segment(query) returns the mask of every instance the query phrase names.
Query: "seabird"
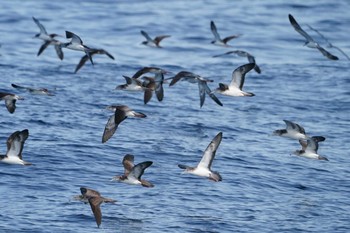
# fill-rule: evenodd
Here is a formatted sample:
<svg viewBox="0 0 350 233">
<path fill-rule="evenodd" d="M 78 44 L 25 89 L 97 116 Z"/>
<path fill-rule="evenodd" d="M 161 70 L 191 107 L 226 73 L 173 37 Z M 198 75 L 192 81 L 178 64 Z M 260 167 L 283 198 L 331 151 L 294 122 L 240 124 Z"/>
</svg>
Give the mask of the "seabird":
<svg viewBox="0 0 350 233">
<path fill-rule="evenodd" d="M 185 169 L 183 173 L 188 173 L 199 176 L 206 177 L 211 180 L 216 182 L 221 181 L 222 181 L 222 179 L 221 175 L 217 172 L 211 170 L 211 166 L 216 153 L 217 149 L 221 142 L 222 138 L 222 132 L 219 132 L 210 143 L 204 152 L 202 159 L 196 167 L 190 167 L 185 165 L 179 164 L 178 167 L 182 169 Z"/>
<path fill-rule="evenodd" d="M 210 43 L 217 45 L 223 46 L 225 47 L 229 47 L 231 46 L 227 44 L 228 41 L 235 38 L 237 38 L 241 35 L 235 35 L 229 36 L 223 39 L 222 40 L 217 30 L 217 29 L 214 22 L 212 21 L 211 20 L 210 27 L 211 25 L 211 30 L 214 36 L 214 40 Z"/>
<path fill-rule="evenodd" d="M 130 154 L 126 154 L 128 155 L 125 155 L 122 162 L 124 167 L 124 174 L 120 176 L 116 176 L 112 178 L 112 180 L 116 180 L 124 183 L 136 185 L 141 185 L 145 187 L 153 187 L 155 186 L 151 183 L 141 178 L 146 168 L 147 168 L 153 164 L 153 162 L 152 161 L 148 161 L 142 162 L 134 166 L 134 156 Z"/>
<path fill-rule="evenodd" d="M 155 74 L 154 80 L 156 85 L 155 90 L 158 101 L 162 101 L 164 97 L 164 91 L 163 87 L 164 79 L 164 74 L 166 74 L 170 73 L 170 72 L 160 68 L 156 67 L 143 67 L 134 74 L 132 78 L 136 79 L 147 73 L 151 73 Z"/>
<path fill-rule="evenodd" d="M 108 109 L 114 109 L 115 113 L 110 117 L 105 127 L 104 132 L 102 138 L 102 143 L 104 143 L 110 139 L 113 135 L 117 129 L 119 124 L 128 117 L 146 118 L 146 115 L 142 113 L 134 111 L 127 106 L 125 105 L 115 105 L 113 106 L 109 106 L 110 108 Z"/>
<path fill-rule="evenodd" d="M 15 105 L 17 100 L 23 100 L 24 98 L 14 94 L 8 93 L 0 92 L 0 100 L 4 100 L 5 102 L 5 104 L 8 110 L 11 114 L 14 113 L 15 109 L 16 109 L 16 105 Z"/>
<path fill-rule="evenodd" d="M 255 64 L 254 69 L 256 72 L 260 74 L 261 72 L 261 71 L 260 67 L 256 64 L 255 57 L 249 53 L 245 51 L 239 50 L 235 50 L 233 51 L 229 51 L 223 54 L 215 55 L 212 57 L 218 57 L 231 54 L 236 54 L 238 56 L 242 57 L 246 57 L 248 59 L 249 63 L 253 63 Z"/>
<path fill-rule="evenodd" d="M 304 140 L 309 138 L 306 134 L 304 128 L 298 124 L 292 122 L 287 120 L 282 120 L 284 121 L 286 125 L 286 129 L 282 129 L 276 130 L 273 132 L 273 135 L 291 138 L 292 139 L 300 140 L 300 139 Z"/>
<path fill-rule="evenodd" d="M 304 140 L 299 140 L 300 145 L 301 143 L 302 149 L 300 150 L 296 150 L 293 154 L 303 157 L 313 159 L 324 160 L 328 161 L 328 159 L 327 158 L 317 154 L 318 146 L 318 142 L 321 142 L 325 140 L 325 137 L 321 136 L 314 136 L 306 139 L 306 141 Z"/>
<path fill-rule="evenodd" d="M 64 56 L 64 55 L 62 51 L 61 44 L 62 43 L 54 38 L 60 35 L 56 34 L 48 34 L 45 28 L 39 21 L 39 20 L 34 17 L 32 17 L 34 21 L 39 28 L 40 29 L 40 33 L 37 34 L 33 37 L 35 38 L 42 39 L 44 42 L 40 48 L 37 54 L 38 57 L 49 45 L 54 45 L 57 55 L 62 61 Z"/>
<path fill-rule="evenodd" d="M 153 47 L 163 48 L 160 46 L 160 42 L 165 38 L 170 37 L 170 35 L 164 35 L 156 36 L 153 40 L 145 31 L 141 30 L 141 34 L 146 38 L 146 41 L 143 41 L 142 44 Z"/>
<path fill-rule="evenodd" d="M 66 37 L 67 39 L 71 39 L 71 41 L 67 43 L 61 43 L 61 49 L 62 47 L 67 48 L 73 50 L 85 52 L 90 61 L 93 66 L 94 64 L 91 56 L 91 52 L 92 52 L 90 48 L 83 44 L 83 42 L 79 36 L 69 31 L 66 31 Z"/>
<path fill-rule="evenodd" d="M 103 202 L 110 202 L 114 203 L 115 201 L 111 199 L 102 197 L 99 192 L 85 187 L 81 187 L 80 189 L 82 196 L 83 199 L 87 199 L 89 203 L 93 213 L 98 227 L 101 225 L 102 219 L 102 214 L 100 206 Z"/>
<path fill-rule="evenodd" d="M 219 87 L 213 92 L 217 92 L 223 95 L 240 97 L 243 96 L 253 97 L 255 94 L 248 92 L 244 92 L 242 89 L 244 84 L 245 78 L 246 73 L 247 73 L 255 67 L 255 63 L 249 63 L 244 65 L 243 65 L 235 69 L 232 74 L 232 79 L 229 85 L 223 84 L 224 83 L 219 83 Z"/>
<path fill-rule="evenodd" d="M 170 82 L 169 86 L 175 85 L 174 84 L 180 80 L 184 80 L 189 82 L 192 83 L 198 83 L 200 99 L 200 107 L 202 107 L 204 103 L 206 94 L 208 94 L 218 105 L 223 106 L 223 105 L 210 89 L 207 84 L 209 82 L 213 82 L 213 80 L 206 79 L 198 75 L 191 72 L 186 71 L 182 71 L 178 73 L 172 78 L 171 84 Z"/>
<path fill-rule="evenodd" d="M 11 84 L 12 86 L 13 87 L 17 89 L 24 90 L 25 90 L 31 93 L 32 94 L 44 95 L 53 96 L 54 94 L 50 93 L 48 89 L 44 88 L 35 88 L 20 86 L 15 84 Z"/>
<path fill-rule="evenodd" d="M 99 49 L 89 48 L 89 53 L 91 57 L 96 54 L 103 54 L 107 55 L 110 59 L 114 60 L 114 57 L 109 53 L 105 50 L 103 49 Z M 77 66 L 76 65 L 75 73 L 77 73 L 80 68 L 84 65 L 89 58 L 89 56 L 88 55 L 84 55 L 81 59 Z"/>
<path fill-rule="evenodd" d="M 74 196 L 74 200 L 83 201 L 81 202 L 88 203 L 88 199 L 91 197 L 97 197 L 97 196 L 101 197 L 104 203 L 113 203 L 117 202 L 116 200 L 108 198 L 102 197 L 98 191 L 84 187 L 81 187 L 80 189 L 82 194 Z"/>
<path fill-rule="evenodd" d="M 334 55 L 333 55 L 327 51 L 322 47 L 308 34 L 302 29 L 291 14 L 289 14 L 289 20 L 294 29 L 306 39 L 305 45 L 310 48 L 314 48 L 318 49 L 321 53 L 329 59 L 332 60 L 338 60 L 338 57 Z"/>
<path fill-rule="evenodd" d="M 29 133 L 28 129 L 26 129 L 21 131 L 17 131 L 11 134 L 7 140 L 7 151 L 6 155 L 0 155 L 0 162 L 11 164 L 28 165 L 32 165 L 32 163 L 24 161 L 22 158 L 22 153 L 24 144 L 27 139 L 29 135 Z"/>
</svg>

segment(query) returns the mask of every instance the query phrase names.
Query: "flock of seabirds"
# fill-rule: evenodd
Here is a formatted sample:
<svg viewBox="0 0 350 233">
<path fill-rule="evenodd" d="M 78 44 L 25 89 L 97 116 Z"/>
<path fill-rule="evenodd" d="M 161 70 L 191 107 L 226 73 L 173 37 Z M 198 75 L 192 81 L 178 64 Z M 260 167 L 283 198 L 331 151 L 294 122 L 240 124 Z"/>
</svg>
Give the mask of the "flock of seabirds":
<svg viewBox="0 0 350 233">
<path fill-rule="evenodd" d="M 159 102 L 163 100 L 164 90 L 162 85 L 171 79 L 169 86 L 172 86 L 181 80 L 199 84 L 200 107 L 203 106 L 206 94 L 219 105 L 223 105 L 214 93 L 235 97 L 253 97 L 254 93 L 243 91 L 243 87 L 246 74 L 253 69 L 258 73 L 262 73 L 260 67 L 256 64 L 254 56 L 242 50 L 234 50 L 223 54 L 216 55 L 215 57 L 232 54 L 247 58 L 249 63 L 238 67 L 232 72 L 232 79 L 229 84 L 219 83 L 218 87 L 212 91 L 207 84 L 213 81 L 191 72 L 181 71 L 173 77 L 165 79 L 164 75 L 170 72 L 157 67 L 145 67 L 139 70 L 131 77 L 124 76 L 126 83 L 115 87 L 119 90 L 144 92 L 144 104 L 148 103 L 154 92 Z M 103 49 L 92 48 L 85 45 L 79 36 L 70 31 L 66 31 L 66 38 L 71 40 L 67 42 L 62 42 L 57 39 L 58 34 L 48 34 L 45 28 L 37 18 L 32 18 L 41 31 L 33 37 L 44 40 L 37 54 L 38 57 L 49 45 L 53 45 L 60 60 L 64 59 L 63 48 L 79 51 L 84 53 L 74 72 L 77 73 L 88 60 L 94 66 L 92 57 L 97 54 L 104 54 L 114 60 L 113 56 Z M 329 160 L 325 157 L 317 154 L 319 142 L 326 141 L 324 136 L 308 136 L 303 127 L 296 123 L 284 119 L 287 128 L 273 131 L 273 135 L 290 138 L 299 141 L 302 149 L 294 151 L 295 155 L 318 160 Z M 207 146 L 199 163 L 195 167 L 179 164 L 178 167 L 184 170 L 183 173 L 187 173 L 208 178 L 208 179 L 217 182 L 223 180 L 219 172 L 211 170 L 214 157 L 221 142 L 223 133 L 219 132 Z M 134 155 L 128 154 L 123 157 L 124 174 L 113 177 L 113 180 L 135 185 L 141 185 L 145 187 L 155 187 L 152 183 L 141 178 L 146 168 L 152 165 L 153 161 L 146 161 L 134 165 Z M 9 164 L 30 165 L 32 164 L 22 159 L 23 146 L 29 135 L 28 129 L 12 133 L 7 140 L 7 153 L 0 156 L 0 162 Z M 125 105 L 111 105 L 106 108 L 115 112 L 108 120 L 102 136 L 102 143 L 107 142 L 115 133 L 119 125 L 128 117 L 145 118 L 145 114 L 133 110 Z M 75 196 L 75 199 L 89 203 L 98 227 L 101 225 L 102 215 L 100 205 L 104 203 L 115 203 L 113 199 L 103 197 L 98 191 L 85 187 L 80 187 L 81 195 Z M 340 59 L 324 48 L 302 29 L 293 16 L 289 14 L 289 20 L 293 28 L 306 39 L 305 45 L 310 48 L 316 49 L 331 61 Z M 14 114 L 16 107 L 16 101 L 24 99 L 16 94 L 0 92 L 0 100 L 4 100 L 8 113 Z M 241 35 L 233 35 L 222 39 L 218 32 L 215 23 L 211 20 L 210 27 L 215 39 L 210 43 L 221 46 L 232 47 L 227 43 Z M 161 48 L 160 42 L 171 35 L 161 35 L 152 39 L 146 32 L 141 30 L 141 34 L 147 39 L 141 43 L 152 47 Z M 53 95 L 48 89 L 27 87 L 15 84 L 11 84 L 13 88 L 29 92 L 34 94 Z M 309 28 L 319 34 L 327 42 L 327 47 L 338 49 L 349 61 L 350 58 L 339 48 L 330 43 L 319 31 L 308 25 Z"/>
</svg>

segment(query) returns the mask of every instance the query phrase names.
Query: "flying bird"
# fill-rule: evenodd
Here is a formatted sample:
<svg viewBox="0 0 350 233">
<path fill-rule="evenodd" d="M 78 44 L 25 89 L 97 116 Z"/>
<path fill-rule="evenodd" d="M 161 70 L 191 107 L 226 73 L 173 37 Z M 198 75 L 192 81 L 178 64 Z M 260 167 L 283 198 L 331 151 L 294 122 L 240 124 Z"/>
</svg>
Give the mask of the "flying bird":
<svg viewBox="0 0 350 233">
<path fill-rule="evenodd" d="M 113 203 L 116 201 L 115 200 L 107 198 L 102 197 L 100 193 L 98 191 L 84 187 L 81 187 L 80 190 L 82 195 L 80 196 L 82 200 L 86 200 L 87 199 L 90 205 L 92 211 L 94 215 L 96 223 L 98 227 L 101 225 L 102 219 L 102 214 L 100 206 L 103 202 L 109 202 Z"/>
<path fill-rule="evenodd" d="M 306 141 L 304 140 L 299 140 L 300 145 L 301 143 L 302 149 L 300 150 L 296 150 L 293 154 L 303 157 L 307 158 L 320 160 L 324 160 L 328 161 L 329 160 L 325 157 L 317 154 L 318 146 L 318 142 L 326 141 L 325 140 L 326 138 L 322 136 L 314 136 L 306 139 Z"/>
<path fill-rule="evenodd" d="M 34 17 L 32 17 L 34 21 L 39 28 L 40 29 L 40 33 L 37 34 L 33 37 L 40 39 L 44 41 L 37 54 L 38 57 L 49 45 L 53 45 L 56 51 L 58 57 L 62 60 L 63 60 L 64 56 L 61 46 L 60 46 L 62 42 L 59 41 L 54 38 L 60 36 L 57 34 L 48 34 L 45 28 L 39 21 L 39 20 Z"/>
<path fill-rule="evenodd" d="M 66 43 L 62 43 L 60 44 L 61 48 L 67 48 L 72 50 L 81 51 L 85 53 L 89 59 L 92 65 L 94 65 L 91 54 L 92 50 L 90 48 L 83 44 L 83 42 L 79 36 L 69 31 L 66 31 L 66 37 L 67 39 L 71 39 L 71 41 Z"/>
<path fill-rule="evenodd" d="M 120 123 L 126 119 L 128 117 L 145 118 L 146 116 L 145 114 L 138 112 L 134 111 L 127 106 L 125 105 L 116 105 L 114 106 L 109 106 L 109 109 L 111 109 L 115 110 L 115 112 L 109 119 L 105 127 L 104 132 L 102 138 L 102 143 L 104 143 L 110 139 L 113 135 L 117 129 Z"/>
<path fill-rule="evenodd" d="M 244 84 L 245 78 L 246 73 L 247 73 L 255 67 L 255 63 L 249 63 L 244 65 L 243 65 L 235 69 L 232 74 L 232 79 L 229 85 L 223 84 L 224 83 L 219 83 L 219 87 L 213 92 L 217 92 L 223 95 L 232 96 L 238 96 L 236 97 L 246 96 L 251 97 L 256 95 L 250 92 L 246 92 L 242 90 Z"/>
<path fill-rule="evenodd" d="M 24 98 L 14 94 L 2 92 L 0 92 L 0 100 L 4 100 L 7 109 L 11 114 L 15 112 L 16 106 L 16 101 L 19 100 L 23 100 Z"/>
<path fill-rule="evenodd" d="M 124 174 L 120 176 L 116 176 L 112 178 L 112 180 L 116 180 L 124 183 L 136 185 L 141 185 L 145 187 L 154 187 L 154 185 L 148 181 L 141 179 L 141 177 L 144 173 L 145 169 L 152 165 L 153 163 L 152 161 L 148 161 L 142 162 L 134 166 L 134 156 L 130 154 L 126 154 L 128 155 L 125 155 L 122 162 L 124 167 Z"/>
<path fill-rule="evenodd" d="M 162 48 L 160 45 L 160 42 L 165 38 L 167 38 L 171 36 L 169 35 L 164 35 L 156 36 L 153 40 L 145 31 L 141 30 L 141 34 L 146 38 L 146 41 L 143 41 L 142 44 L 153 47 Z"/>
<path fill-rule="evenodd" d="M 223 105 L 220 101 L 214 94 L 209 87 L 207 83 L 209 82 L 213 82 L 213 80 L 206 79 L 198 75 L 191 72 L 185 71 L 181 71 L 175 75 L 169 85 L 170 86 L 172 86 L 180 80 L 189 81 L 187 82 L 193 83 L 197 83 L 199 88 L 200 102 L 200 107 L 202 107 L 205 101 L 205 98 L 206 94 L 219 105 L 223 107 Z"/>
<path fill-rule="evenodd" d="M 162 101 L 164 97 L 164 91 L 163 87 L 164 79 L 164 74 L 166 74 L 170 73 L 170 72 L 160 68 L 156 67 L 143 67 L 134 74 L 132 78 L 136 79 L 147 73 L 151 73 L 155 75 L 154 77 L 155 85 L 155 91 L 158 101 Z"/>
<path fill-rule="evenodd" d="M 185 169 L 183 173 L 187 173 L 199 176 L 205 177 L 215 182 L 222 181 L 222 177 L 221 176 L 218 172 L 214 171 L 211 170 L 211 166 L 214 158 L 215 158 L 216 152 L 221 142 L 222 138 L 222 132 L 219 132 L 210 143 L 204 152 L 203 156 L 199 163 L 196 167 L 192 167 L 185 165 L 179 164 L 178 167 L 182 169 Z"/>
<path fill-rule="evenodd" d="M 222 40 L 217 30 L 215 23 L 212 21 L 211 20 L 210 27 L 211 25 L 211 30 L 214 36 L 214 40 L 210 43 L 217 45 L 226 47 L 230 47 L 231 46 L 227 44 L 227 42 L 235 38 L 241 37 L 240 36 L 239 34 L 226 37 L 223 39 Z"/>
<path fill-rule="evenodd" d="M 44 88 L 35 88 L 20 86 L 15 84 L 11 84 L 11 86 L 17 89 L 21 90 L 25 90 L 32 94 L 45 95 L 52 96 L 55 95 L 51 93 L 48 89 Z"/>
<path fill-rule="evenodd" d="M 296 21 L 294 17 L 290 14 L 289 15 L 289 20 L 294 29 L 306 39 L 305 45 L 310 48 L 315 48 L 319 50 L 324 56 L 331 60 L 337 60 L 340 59 L 336 56 L 327 51 L 322 47 L 308 34 L 304 31 Z"/>
<path fill-rule="evenodd" d="M 28 165 L 32 165 L 32 163 L 24 161 L 22 158 L 22 153 L 24 144 L 27 139 L 29 135 L 29 133 L 28 129 L 26 129 L 21 131 L 17 131 L 11 134 L 7 140 L 7 151 L 6 155 L 0 155 L 0 162 L 11 164 Z"/>
<path fill-rule="evenodd" d="M 255 64 L 254 69 L 256 72 L 260 74 L 261 72 L 261 71 L 260 67 L 256 64 L 255 57 L 249 53 L 245 51 L 241 50 L 236 50 L 232 51 L 229 51 L 223 54 L 215 55 L 212 57 L 218 57 L 227 55 L 232 54 L 234 54 L 241 57 L 245 57 L 247 58 L 249 63 L 253 63 Z"/>
<path fill-rule="evenodd" d="M 273 135 L 285 137 L 293 139 L 300 140 L 300 139 L 305 140 L 309 138 L 306 134 L 305 129 L 301 126 L 300 125 L 287 120 L 282 120 L 284 121 L 286 125 L 286 129 L 279 129 L 274 131 L 273 134 Z"/>
</svg>

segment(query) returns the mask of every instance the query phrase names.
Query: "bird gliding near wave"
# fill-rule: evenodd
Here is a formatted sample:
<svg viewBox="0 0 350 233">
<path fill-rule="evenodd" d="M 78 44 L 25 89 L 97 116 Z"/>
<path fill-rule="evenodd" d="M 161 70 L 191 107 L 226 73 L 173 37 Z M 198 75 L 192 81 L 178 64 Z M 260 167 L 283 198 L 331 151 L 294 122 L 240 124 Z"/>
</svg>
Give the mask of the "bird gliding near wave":
<svg viewBox="0 0 350 233">
<path fill-rule="evenodd" d="M 186 165 L 179 164 L 178 167 L 182 169 L 185 169 L 183 173 L 187 173 L 199 176 L 205 177 L 215 182 L 222 181 L 222 179 L 221 175 L 217 172 L 211 170 L 211 166 L 216 154 L 217 149 L 219 146 L 221 142 L 222 138 L 222 132 L 219 132 L 210 143 L 204 152 L 202 158 L 199 163 L 196 167 L 190 167 Z"/>
</svg>

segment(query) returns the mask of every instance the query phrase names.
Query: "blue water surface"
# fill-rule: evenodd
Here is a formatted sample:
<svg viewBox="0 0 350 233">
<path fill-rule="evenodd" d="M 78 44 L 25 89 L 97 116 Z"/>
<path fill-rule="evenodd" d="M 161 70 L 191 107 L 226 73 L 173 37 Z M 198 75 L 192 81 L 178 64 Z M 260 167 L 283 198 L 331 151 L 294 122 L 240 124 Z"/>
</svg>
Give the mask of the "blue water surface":
<svg viewBox="0 0 350 233">
<path fill-rule="evenodd" d="M 0 104 L 0 154 L 6 153 L 6 141 L 9 135 L 17 130 L 29 129 L 30 134 L 23 151 L 23 158 L 35 165 L 29 167 L 0 164 L 0 232 L 319 232 L 350 232 L 350 165 L 349 146 L 350 83 L 349 74 L 350 62 L 338 51 L 327 47 L 321 37 L 307 28 L 308 24 L 319 30 L 334 44 L 350 54 L 349 36 L 350 32 L 350 2 L 325 0 L 295 1 L 233 1 L 229 0 L 211 1 L 141 1 L 81 1 L 26 1 L 1 1 L 0 14 L 0 72 L 0 91 L 15 93 L 26 98 L 18 103 L 15 114 L 8 113 L 2 100 Z M 184 69 L 215 81 L 208 85 L 214 90 L 219 82 L 228 83 L 235 68 L 248 62 L 245 58 L 230 55 L 216 58 L 211 56 L 237 49 L 244 50 L 254 55 L 263 73 L 247 73 L 244 89 L 257 95 L 250 98 L 236 98 L 219 95 L 223 108 L 207 97 L 204 106 L 200 108 L 197 84 L 179 82 L 170 88 L 166 83 L 164 101 L 158 102 L 154 97 L 146 106 L 143 102 L 143 94 L 115 90 L 116 86 L 125 83 L 123 75 L 131 76 L 143 66 L 156 66 L 172 72 L 167 78 Z M 49 47 L 38 57 L 37 52 L 42 42 L 32 37 L 40 31 L 33 21 L 32 16 L 38 18 L 48 32 L 62 35 L 59 40 L 65 41 L 65 29 L 78 34 L 86 45 L 103 48 L 115 56 L 115 61 L 103 55 L 94 56 L 95 66 L 88 63 L 75 75 L 74 70 L 83 53 L 64 49 L 64 60 L 58 60 L 53 47 Z M 329 162 L 296 157 L 291 153 L 301 147 L 297 141 L 271 135 L 273 130 L 285 127 L 283 119 L 300 123 L 310 135 L 322 135 L 328 139 L 320 144 L 318 153 L 329 158 Z M 213 163 L 213 169 L 221 173 L 224 181 L 215 183 L 204 178 L 181 174 L 178 163 L 196 166 L 211 139 L 222 130 L 223 138 Z M 154 163 L 142 176 L 156 185 L 150 189 L 110 181 L 113 176 L 123 173 L 122 158 L 127 153 L 135 155 L 135 163 L 150 160 Z M 127 119 L 119 127 L 115 135 L 105 145 L 100 142 L 108 118 L 112 113 L 104 108 L 111 104 L 124 104 L 147 115 L 144 119 Z M 116 204 L 102 204 L 103 222 L 98 230 L 90 206 L 74 200 L 73 196 L 79 194 L 81 185 L 101 191 L 101 195 L 119 200 Z M 339 57 L 338 61 L 327 60 L 319 51 L 305 47 L 303 38 L 290 25 L 287 14 L 292 14 L 303 28 L 333 54 Z M 210 32 L 210 20 L 214 20 L 222 38 L 234 34 L 243 34 L 240 38 L 230 41 L 231 49 L 210 44 L 214 36 Z M 167 34 L 172 36 L 162 41 L 162 49 L 147 47 L 141 44 L 144 39 L 139 30 L 146 30 L 152 36 Z M 33 87 L 45 87 L 56 92 L 52 97 L 34 95 L 11 88 L 11 83 Z"/>
</svg>

